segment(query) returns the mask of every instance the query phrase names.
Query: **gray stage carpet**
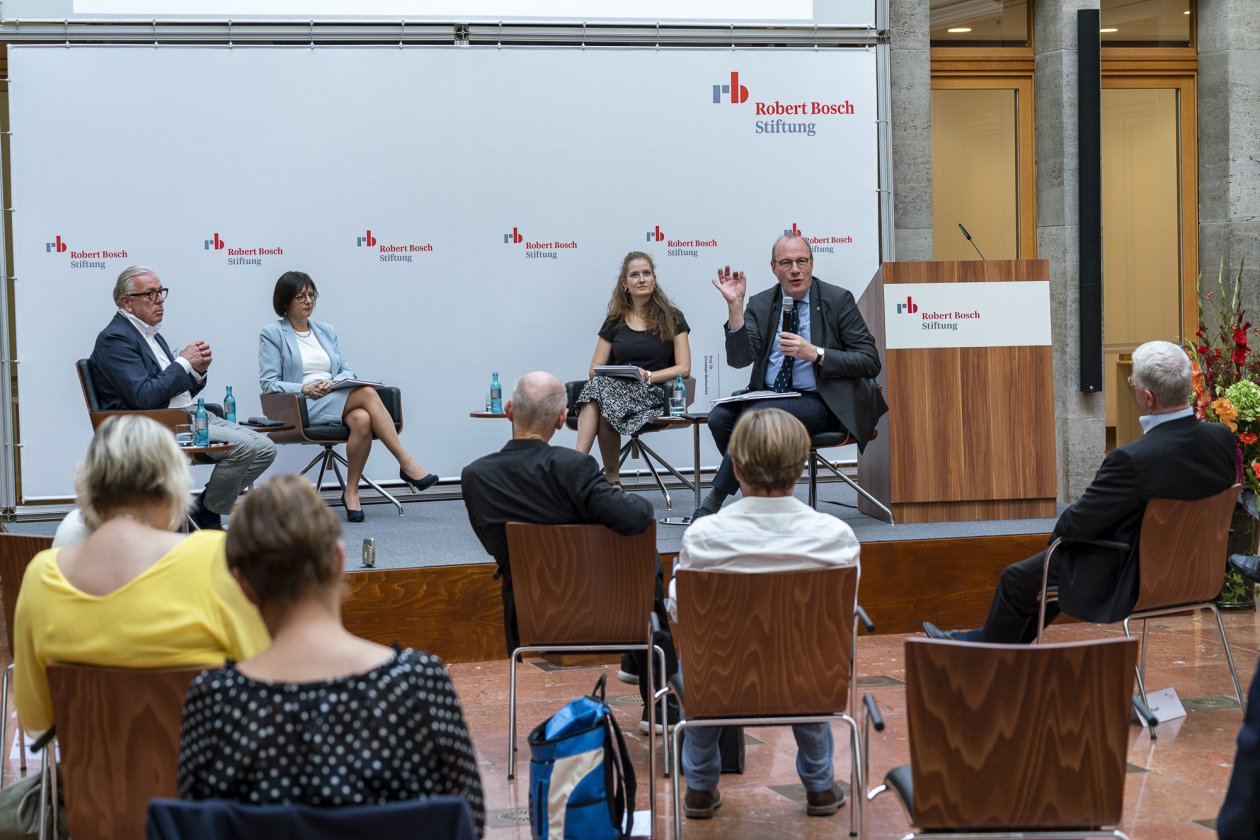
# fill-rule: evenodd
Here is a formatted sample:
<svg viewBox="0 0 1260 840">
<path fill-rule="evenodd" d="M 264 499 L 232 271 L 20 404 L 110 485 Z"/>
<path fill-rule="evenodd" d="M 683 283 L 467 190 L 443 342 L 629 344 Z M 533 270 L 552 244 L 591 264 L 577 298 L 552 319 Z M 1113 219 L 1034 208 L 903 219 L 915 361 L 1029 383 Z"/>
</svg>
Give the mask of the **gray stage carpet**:
<svg viewBox="0 0 1260 840">
<path fill-rule="evenodd" d="M 361 547 L 364 537 L 375 538 L 377 568 L 453 565 L 491 562 L 469 526 L 462 500 L 409 500 L 405 493 L 398 497 L 404 501 L 404 516 L 398 517 L 392 504 L 371 504 L 372 491 L 362 492 L 366 522 L 351 525 L 342 519 L 348 569 L 360 568 Z M 857 512 L 855 491 L 840 482 L 819 483 L 819 510 L 839 517 L 849 523 L 860 542 L 933 539 L 1050 532 L 1055 520 L 1043 519 L 898 525 L 893 527 Z M 666 510 L 661 492 L 645 487 L 639 491 L 656 506 L 658 518 L 691 514 L 695 499 L 691 491 L 670 489 L 674 499 L 673 511 Z M 657 524 L 658 548 L 664 554 L 678 551 L 684 527 Z M 53 534 L 57 522 L 5 522 L 6 529 L 16 533 Z M 798 485 L 796 495 L 804 502 L 807 498 L 807 485 Z M 342 517 L 340 506 L 333 508 Z"/>
</svg>

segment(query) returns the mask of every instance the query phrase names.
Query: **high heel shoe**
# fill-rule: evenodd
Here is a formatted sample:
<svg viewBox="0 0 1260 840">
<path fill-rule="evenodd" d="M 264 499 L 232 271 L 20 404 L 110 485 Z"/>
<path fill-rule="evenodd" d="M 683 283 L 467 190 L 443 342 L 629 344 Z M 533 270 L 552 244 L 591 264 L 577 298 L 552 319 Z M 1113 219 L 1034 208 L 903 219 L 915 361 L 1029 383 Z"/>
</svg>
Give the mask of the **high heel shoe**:
<svg viewBox="0 0 1260 840">
<path fill-rule="evenodd" d="M 348 522 L 353 523 L 364 522 L 365 516 L 363 509 L 350 509 L 346 503 L 346 498 L 343 492 L 340 500 L 345 510 Z"/>
<path fill-rule="evenodd" d="M 418 493 L 434 485 L 439 480 L 439 476 L 433 472 L 420 479 L 414 479 L 406 475 L 405 471 L 400 469 L 399 477 L 409 486 L 413 493 Z"/>
</svg>

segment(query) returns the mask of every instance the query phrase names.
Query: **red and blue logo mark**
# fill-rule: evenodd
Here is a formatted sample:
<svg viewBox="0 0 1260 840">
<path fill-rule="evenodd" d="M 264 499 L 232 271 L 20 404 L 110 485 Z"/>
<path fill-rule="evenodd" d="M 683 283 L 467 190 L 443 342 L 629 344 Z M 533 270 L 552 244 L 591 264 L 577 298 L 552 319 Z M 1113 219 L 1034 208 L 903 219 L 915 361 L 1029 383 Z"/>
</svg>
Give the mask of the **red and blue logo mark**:
<svg viewBox="0 0 1260 840">
<path fill-rule="evenodd" d="M 60 235 L 56 235 L 54 241 L 46 243 L 46 253 L 64 253 L 68 248 L 68 244 L 64 241 L 62 239 Z"/>
<path fill-rule="evenodd" d="M 215 232 L 212 239 L 203 240 L 203 250 L 221 250 L 226 247 L 226 242 L 220 238 L 219 232 Z"/>
<path fill-rule="evenodd" d="M 373 247 L 378 244 L 378 240 L 373 236 L 372 232 L 369 228 L 365 233 L 365 234 L 356 238 L 356 247 L 362 247 L 364 246 Z"/>
<path fill-rule="evenodd" d="M 896 304 L 897 314 L 913 314 L 919 311 L 918 305 L 914 303 L 911 297 L 907 296 L 905 303 L 900 303 Z"/>
<path fill-rule="evenodd" d="M 740 104 L 747 101 L 749 94 L 747 87 L 740 84 L 738 71 L 731 71 L 729 84 L 712 84 L 712 104 L 721 104 L 723 94 L 729 95 L 729 104 Z"/>
<path fill-rule="evenodd" d="M 790 229 L 784 229 L 783 234 L 785 236 L 800 236 L 801 232 L 796 223 L 794 221 Z"/>
<path fill-rule="evenodd" d="M 665 235 L 662 231 L 659 225 L 655 225 L 654 230 L 650 230 L 646 232 L 646 241 L 651 242 L 660 242 L 665 239 Z"/>
<path fill-rule="evenodd" d="M 524 237 L 517 227 L 514 226 L 511 232 L 503 234 L 503 240 L 505 244 L 519 244 L 523 242 Z"/>
</svg>

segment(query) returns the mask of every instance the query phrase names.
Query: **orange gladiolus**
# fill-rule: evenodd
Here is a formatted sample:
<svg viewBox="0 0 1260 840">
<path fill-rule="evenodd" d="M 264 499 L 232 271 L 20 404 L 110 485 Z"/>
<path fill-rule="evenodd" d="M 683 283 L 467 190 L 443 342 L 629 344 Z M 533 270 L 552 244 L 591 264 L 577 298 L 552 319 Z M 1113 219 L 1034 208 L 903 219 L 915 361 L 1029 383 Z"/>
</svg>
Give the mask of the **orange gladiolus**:
<svg viewBox="0 0 1260 840">
<path fill-rule="evenodd" d="M 1229 428 L 1231 432 L 1237 433 L 1237 426 L 1235 422 L 1238 415 L 1238 411 L 1232 404 L 1228 398 L 1222 397 L 1211 403 L 1211 408 L 1216 415 L 1219 421 L 1223 423 Z"/>
</svg>

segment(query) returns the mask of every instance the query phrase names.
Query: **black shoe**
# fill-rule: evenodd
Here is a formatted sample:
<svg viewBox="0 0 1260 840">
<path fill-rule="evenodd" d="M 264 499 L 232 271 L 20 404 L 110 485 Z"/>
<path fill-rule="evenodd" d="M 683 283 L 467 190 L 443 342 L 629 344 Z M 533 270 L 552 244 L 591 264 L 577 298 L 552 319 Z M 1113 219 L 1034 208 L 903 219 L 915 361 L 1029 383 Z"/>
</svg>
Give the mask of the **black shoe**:
<svg viewBox="0 0 1260 840">
<path fill-rule="evenodd" d="M 684 815 L 690 819 L 709 819 L 713 817 L 716 810 L 723 803 L 720 791 L 716 788 L 710 791 L 695 790 L 690 788 L 685 792 L 684 803 Z"/>
<path fill-rule="evenodd" d="M 433 472 L 420 479 L 414 479 L 406 475 L 405 471 L 400 469 L 399 477 L 409 486 L 413 493 L 418 493 L 432 486 L 439 480 L 439 476 Z"/>
<path fill-rule="evenodd" d="M 221 515 L 205 508 L 202 499 L 198 499 L 187 515 L 199 530 L 223 530 Z"/>
<path fill-rule="evenodd" d="M 978 628 L 967 630 L 956 629 L 947 631 L 943 631 L 931 622 L 925 620 L 922 625 L 925 633 L 929 638 L 943 640 L 974 642 L 980 641 L 981 630 Z"/>
<path fill-rule="evenodd" d="M 703 504 L 696 508 L 691 517 L 691 521 L 694 522 L 703 517 L 715 514 L 717 511 L 707 507 Z"/>
<path fill-rule="evenodd" d="M 343 492 L 340 500 L 345 510 L 348 522 L 353 523 L 363 522 L 366 518 L 362 508 L 356 509 L 350 509 L 346 503 L 346 498 Z"/>
<path fill-rule="evenodd" d="M 617 676 L 621 682 L 634 685 L 638 685 L 640 680 L 635 659 L 631 654 L 622 654 L 620 658 L 620 668 Z"/>
</svg>

